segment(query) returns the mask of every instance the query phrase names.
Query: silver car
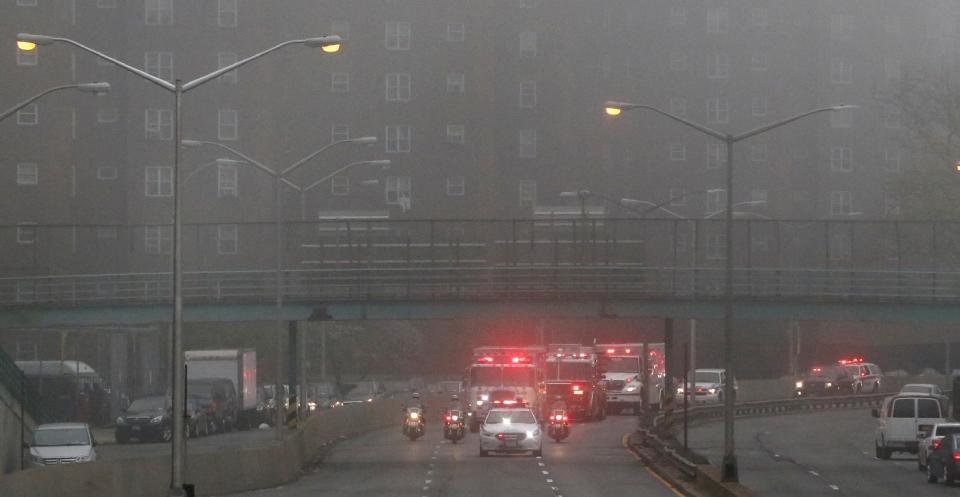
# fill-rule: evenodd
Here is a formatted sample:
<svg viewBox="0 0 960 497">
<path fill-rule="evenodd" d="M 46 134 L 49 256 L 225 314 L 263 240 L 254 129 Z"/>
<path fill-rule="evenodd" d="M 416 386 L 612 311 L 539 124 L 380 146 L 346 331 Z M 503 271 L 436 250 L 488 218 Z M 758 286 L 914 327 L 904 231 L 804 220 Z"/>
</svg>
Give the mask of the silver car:
<svg viewBox="0 0 960 497">
<path fill-rule="evenodd" d="M 930 453 L 938 447 L 945 435 L 960 434 L 960 423 L 939 423 L 934 425 L 930 432 L 923 438 L 919 439 L 918 450 L 918 469 L 922 471 L 926 470 Z"/>
<path fill-rule="evenodd" d="M 32 442 L 29 447 L 30 455 L 32 464 L 37 467 L 72 463 L 96 461 L 95 441 L 89 427 L 86 423 L 55 423 L 41 425 L 32 432 Z"/>
<path fill-rule="evenodd" d="M 530 409 L 519 408 L 517 409 L 491 409 L 487 414 L 481 427 L 479 453 L 481 457 L 488 456 L 491 452 L 504 453 L 531 452 L 533 456 L 542 456 L 542 435 L 540 427 L 534 414 Z"/>
</svg>

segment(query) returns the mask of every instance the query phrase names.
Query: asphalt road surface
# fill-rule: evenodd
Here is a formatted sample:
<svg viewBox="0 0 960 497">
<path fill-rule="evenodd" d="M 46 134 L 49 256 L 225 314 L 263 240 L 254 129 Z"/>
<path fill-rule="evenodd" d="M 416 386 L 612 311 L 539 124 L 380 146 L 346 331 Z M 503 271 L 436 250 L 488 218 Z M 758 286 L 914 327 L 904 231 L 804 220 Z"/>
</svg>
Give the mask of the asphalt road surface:
<svg viewBox="0 0 960 497">
<path fill-rule="evenodd" d="M 888 462 L 876 459 L 874 453 L 874 431 L 877 423 L 868 410 L 844 410 L 785 416 L 738 419 L 736 436 L 740 481 L 764 497 L 799 497 L 822 496 L 855 497 L 958 496 L 958 489 L 926 483 L 925 473 L 918 471 L 916 455 L 896 454 Z M 691 448 L 706 456 L 718 467 L 722 458 L 723 436 L 723 423 L 712 423 L 690 430 L 689 441 Z"/>
<path fill-rule="evenodd" d="M 316 467 L 298 481 L 282 487 L 235 494 L 244 497 L 391 496 L 417 496 L 485 497 L 507 495 L 538 497 L 574 496 L 579 497 L 613 497 L 618 496 L 675 497 L 675 493 L 654 477 L 622 445 L 622 437 L 636 428 L 634 416 L 616 416 L 601 422 L 573 425 L 572 436 L 560 444 L 546 439 L 542 458 L 520 455 L 478 457 L 478 435 L 468 433 L 466 439 L 455 445 L 443 439 L 437 422 L 429 423 L 427 436 L 412 442 L 403 437 L 399 426 L 367 434 L 341 443 Z"/>
</svg>

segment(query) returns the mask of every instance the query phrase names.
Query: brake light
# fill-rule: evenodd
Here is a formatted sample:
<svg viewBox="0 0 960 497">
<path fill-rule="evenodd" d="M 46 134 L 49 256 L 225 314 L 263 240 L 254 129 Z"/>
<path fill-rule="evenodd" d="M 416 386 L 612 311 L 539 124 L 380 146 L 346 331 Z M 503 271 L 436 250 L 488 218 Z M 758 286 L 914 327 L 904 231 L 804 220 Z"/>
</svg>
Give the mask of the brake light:
<svg viewBox="0 0 960 497">
<path fill-rule="evenodd" d="M 572 393 L 575 395 L 583 395 L 585 392 L 581 390 L 576 390 Z"/>
<path fill-rule="evenodd" d="M 953 460 L 956 461 L 960 461 L 960 452 L 954 452 L 953 455 Z"/>
<path fill-rule="evenodd" d="M 567 421 L 568 420 L 568 416 L 567 415 L 563 415 L 562 418 L 563 421 Z"/>
<path fill-rule="evenodd" d="M 860 378 L 866 378 L 867 376 L 867 374 L 865 373 L 861 373 L 860 376 Z"/>
<path fill-rule="evenodd" d="M 630 354 L 631 353 L 631 349 L 630 348 L 626 348 L 625 351 L 626 354 Z"/>
<path fill-rule="evenodd" d="M 931 445 L 933 450 L 938 449 L 939 449 L 941 445 L 941 440 L 939 439 L 935 439 L 937 440 L 933 440 Z"/>
<path fill-rule="evenodd" d="M 572 386 L 573 390 L 576 391 L 581 390 L 581 386 L 576 384 Z"/>
<path fill-rule="evenodd" d="M 450 416 L 446 416 L 446 421 L 451 421 L 452 417 Z"/>
<path fill-rule="evenodd" d="M 507 400 L 503 401 L 504 406 L 505 405 L 513 405 L 517 404 L 517 401 L 515 400 Z"/>
<path fill-rule="evenodd" d="M 485 356 L 483 357 L 479 357 L 477 360 L 478 363 L 492 363 L 494 362 L 494 358 L 490 356 Z"/>
<path fill-rule="evenodd" d="M 615 353 L 615 349 L 611 348 L 610 348 L 605 351 L 609 354 L 611 354 Z"/>
<path fill-rule="evenodd" d="M 504 439 L 504 433 L 498 433 L 496 436 L 497 439 L 502 440 Z"/>
</svg>

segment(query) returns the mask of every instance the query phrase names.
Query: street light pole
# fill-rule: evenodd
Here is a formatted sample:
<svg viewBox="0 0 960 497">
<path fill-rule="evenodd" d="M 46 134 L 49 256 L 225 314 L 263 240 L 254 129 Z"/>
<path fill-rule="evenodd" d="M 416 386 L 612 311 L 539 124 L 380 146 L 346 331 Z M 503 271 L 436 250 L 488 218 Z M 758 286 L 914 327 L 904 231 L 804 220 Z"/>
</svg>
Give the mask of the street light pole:
<svg viewBox="0 0 960 497">
<path fill-rule="evenodd" d="M 109 83 L 105 82 L 96 82 L 92 83 L 73 84 L 57 86 L 47 89 L 42 92 L 27 99 L 0 113 L 0 122 L 37 100 L 49 94 L 65 90 L 72 89 L 83 92 L 93 93 L 99 96 L 110 91 L 111 87 Z"/>
<path fill-rule="evenodd" d="M 181 113 L 183 93 L 215 79 L 220 76 L 289 45 L 300 44 L 332 53 L 339 51 L 343 39 L 336 35 L 286 41 L 237 62 L 185 83 L 178 79 L 172 83 L 69 38 L 25 33 L 18 33 L 17 44 L 21 50 L 35 50 L 38 45 L 46 46 L 56 42 L 68 44 L 114 64 L 121 68 L 174 94 L 174 157 L 173 180 L 174 189 L 173 278 L 173 317 L 171 342 L 172 346 L 171 386 L 173 411 L 173 431 L 171 457 L 171 476 L 169 496 L 184 496 L 183 484 L 185 433 L 184 429 L 185 401 L 185 385 L 183 381 L 182 314 L 183 287 L 182 283 L 181 200 L 179 191 L 180 147 L 182 122 Z"/>
<path fill-rule="evenodd" d="M 646 109 L 662 115 L 725 143 L 727 150 L 726 192 L 725 241 L 724 339 L 724 367 L 726 376 L 724 386 L 724 453 L 722 467 L 722 481 L 738 481 L 738 469 L 735 451 L 735 387 L 733 324 L 733 196 L 734 144 L 814 114 L 852 109 L 857 106 L 843 105 L 815 109 L 735 135 L 720 132 L 708 127 L 669 113 L 652 106 L 625 102 L 607 101 L 604 106 L 605 113 L 610 116 L 618 116 L 625 110 Z"/>
</svg>

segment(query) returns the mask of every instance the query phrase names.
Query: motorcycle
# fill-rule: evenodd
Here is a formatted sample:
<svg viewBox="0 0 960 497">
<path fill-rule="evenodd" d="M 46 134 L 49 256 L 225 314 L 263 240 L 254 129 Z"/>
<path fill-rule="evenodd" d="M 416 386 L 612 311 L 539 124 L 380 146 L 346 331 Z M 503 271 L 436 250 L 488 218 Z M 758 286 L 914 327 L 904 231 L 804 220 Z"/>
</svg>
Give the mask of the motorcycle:
<svg viewBox="0 0 960 497">
<path fill-rule="evenodd" d="M 462 412 L 458 410 L 450 410 L 445 414 L 444 421 L 444 426 L 443 430 L 444 438 L 449 440 L 454 444 L 463 439 L 465 435 L 465 425 Z"/>
<path fill-rule="evenodd" d="M 559 409 L 553 409 L 548 417 L 548 436 L 555 440 L 557 443 L 568 437 L 570 433 L 569 419 L 565 410 Z"/>
<path fill-rule="evenodd" d="M 423 413 L 421 408 L 406 408 L 405 417 L 403 427 L 403 434 L 413 441 L 424 435 L 424 430 Z"/>
</svg>

